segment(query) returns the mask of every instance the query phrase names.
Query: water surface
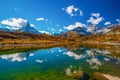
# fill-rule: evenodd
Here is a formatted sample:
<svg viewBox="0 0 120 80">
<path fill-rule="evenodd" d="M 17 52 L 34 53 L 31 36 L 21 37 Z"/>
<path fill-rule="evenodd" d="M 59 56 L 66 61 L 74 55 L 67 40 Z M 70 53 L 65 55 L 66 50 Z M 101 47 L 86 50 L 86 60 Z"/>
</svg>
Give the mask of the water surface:
<svg viewBox="0 0 120 80">
<path fill-rule="evenodd" d="M 100 72 L 105 74 L 109 74 L 113 76 L 120 77 L 120 58 L 113 55 L 112 56 L 113 50 L 112 52 L 108 50 L 98 49 L 84 47 L 80 47 L 73 49 L 63 48 L 59 47 L 55 47 L 55 48 L 46 49 L 42 49 L 33 51 L 21 52 L 17 52 L 9 54 L 4 54 L 0 53 L 0 80 L 74 80 L 74 78 L 70 77 L 71 74 L 80 70 L 84 72 L 91 77 L 94 72 Z M 119 53 L 120 53 L 119 50 L 117 51 L 113 51 Z"/>
</svg>

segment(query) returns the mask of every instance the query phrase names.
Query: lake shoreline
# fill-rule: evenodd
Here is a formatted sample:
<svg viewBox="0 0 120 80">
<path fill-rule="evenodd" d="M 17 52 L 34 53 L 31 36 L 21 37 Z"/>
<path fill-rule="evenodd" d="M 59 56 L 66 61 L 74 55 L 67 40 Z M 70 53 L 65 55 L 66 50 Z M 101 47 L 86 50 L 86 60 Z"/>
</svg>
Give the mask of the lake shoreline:
<svg viewBox="0 0 120 80">
<path fill-rule="evenodd" d="M 72 45 L 78 46 L 82 46 L 80 45 L 87 46 L 92 45 L 90 46 L 95 45 L 96 45 L 100 47 L 110 46 L 114 47 L 118 47 L 119 48 L 120 47 L 120 43 L 108 42 L 89 42 L 81 41 L 83 42 L 79 41 L 81 42 L 77 41 L 78 42 L 74 41 L 60 42 L 56 42 L 58 41 L 54 42 L 56 41 L 52 42 L 47 42 L 33 43 L 11 43 L 7 44 L 9 43 L 0 44 L 0 50 L 5 49 L 18 48 L 41 48 L 54 47 L 61 46 L 59 47 L 63 46 L 64 47 L 69 45 L 74 46 Z"/>
<path fill-rule="evenodd" d="M 86 43 L 91 44 L 103 44 L 116 46 L 120 46 L 120 43 L 114 42 L 96 42 L 98 41 L 94 42 L 84 42 L 85 41 L 81 42 L 84 43 L 88 44 Z"/>
<path fill-rule="evenodd" d="M 8 50 L 8 51 L 11 50 L 15 50 L 15 51 L 20 49 L 21 51 L 24 50 L 22 51 L 26 50 L 30 50 L 34 49 L 34 50 L 47 48 L 58 47 L 64 47 L 68 45 L 75 44 L 72 42 L 65 42 L 67 43 L 63 42 L 42 42 L 44 43 L 40 42 L 42 43 L 23 43 L 19 44 L 21 43 L 17 44 L 0 44 L 0 51 L 3 51 L 1 52 Z"/>
</svg>

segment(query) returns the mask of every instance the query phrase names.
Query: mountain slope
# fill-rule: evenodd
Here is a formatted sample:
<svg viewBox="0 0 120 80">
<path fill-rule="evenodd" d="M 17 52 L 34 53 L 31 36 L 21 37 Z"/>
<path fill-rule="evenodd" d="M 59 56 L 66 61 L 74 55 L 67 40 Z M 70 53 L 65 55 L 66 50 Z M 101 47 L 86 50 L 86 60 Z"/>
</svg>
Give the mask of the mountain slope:
<svg viewBox="0 0 120 80">
<path fill-rule="evenodd" d="M 79 37 L 79 34 L 78 33 L 73 31 L 69 31 L 69 32 L 61 34 L 58 36 L 60 37 L 72 39 Z"/>
<path fill-rule="evenodd" d="M 12 44 L 16 43 L 17 44 L 22 44 L 27 43 L 25 44 L 30 44 L 34 43 L 34 44 L 38 43 L 38 44 L 42 42 L 44 43 L 45 42 L 60 42 L 61 43 L 62 42 L 69 41 L 69 39 L 61 38 L 62 37 L 53 36 L 45 34 L 33 34 L 21 32 L 10 32 L 0 31 L 0 44 Z"/>
<path fill-rule="evenodd" d="M 34 27 L 30 26 L 29 22 L 27 22 L 25 26 L 20 27 L 16 26 L 10 26 L 1 24 L 0 27 L 1 32 L 2 31 L 15 32 L 23 32 L 35 34 L 40 34 L 40 32 L 36 29 Z"/>
<path fill-rule="evenodd" d="M 111 28 L 111 30 L 104 34 L 102 34 L 90 35 L 81 37 L 81 41 L 90 42 L 111 42 L 115 43 L 116 42 L 120 42 L 120 25 L 118 24 L 119 25 L 110 26 Z"/>
<path fill-rule="evenodd" d="M 70 31 L 76 32 L 81 36 L 83 36 L 91 33 L 88 31 L 87 32 L 87 28 L 83 27 L 76 27 L 78 28 L 74 28 L 74 29 Z"/>
<path fill-rule="evenodd" d="M 65 33 L 60 34 L 59 36 L 67 38 L 74 38 L 86 35 L 90 34 L 90 31 L 89 33 L 85 27 L 78 27 L 73 29 L 69 31 L 68 31 Z"/>
<path fill-rule="evenodd" d="M 118 24 L 111 24 L 113 25 L 103 27 L 103 28 L 97 30 L 96 33 L 99 34 L 106 34 L 107 33 L 116 27 L 120 25 Z"/>
<path fill-rule="evenodd" d="M 92 25 L 88 25 L 84 27 L 78 27 L 71 30 L 67 32 L 60 35 L 61 37 L 66 37 L 66 38 L 75 38 L 75 37 L 78 37 L 79 34 L 79 38 L 80 36 L 87 36 L 87 35 L 104 35 L 104 34 L 108 34 L 109 33 L 110 34 L 110 33 L 113 34 L 116 33 L 116 34 L 119 34 L 120 31 L 119 30 L 117 32 L 118 26 L 120 26 L 119 24 L 114 24 L 109 26 L 105 26 L 105 27 L 92 26 Z M 113 31 L 115 31 L 114 33 Z M 116 29 L 117 28 L 117 29 Z M 115 30 L 114 30 L 115 29 Z M 111 31 L 112 31 L 112 32 Z M 113 32 L 113 33 L 112 32 Z M 75 36 L 76 35 L 76 36 Z M 70 37 L 71 36 L 71 37 Z"/>
<path fill-rule="evenodd" d="M 117 34 L 115 35 L 120 34 L 120 25 L 117 25 L 114 27 L 107 33 L 105 34 L 111 34 L 112 35 Z"/>
<path fill-rule="evenodd" d="M 5 28 L 0 28 L 1 31 L 9 31 L 9 29 Z"/>
<path fill-rule="evenodd" d="M 38 34 L 40 33 L 38 30 L 33 27 L 30 26 L 29 22 L 27 22 L 26 26 L 24 26 L 18 31 L 21 32 L 25 32 L 29 33 Z"/>
</svg>

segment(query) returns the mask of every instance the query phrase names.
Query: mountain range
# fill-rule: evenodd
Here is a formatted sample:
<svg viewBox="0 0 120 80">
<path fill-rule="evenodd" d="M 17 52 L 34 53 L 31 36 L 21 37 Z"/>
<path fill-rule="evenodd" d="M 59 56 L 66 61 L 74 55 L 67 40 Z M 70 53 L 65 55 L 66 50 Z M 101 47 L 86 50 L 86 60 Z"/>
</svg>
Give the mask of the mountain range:
<svg viewBox="0 0 120 80">
<path fill-rule="evenodd" d="M 26 25 L 22 27 L 17 29 L 18 28 L 14 28 L 12 29 L 5 27 L 7 28 L 4 28 L 0 27 L 0 44 L 10 44 L 8 43 L 13 44 L 29 43 L 33 43 L 50 42 L 57 42 L 62 43 L 60 42 L 64 43 L 62 42 L 68 43 L 72 41 L 72 42 L 76 41 L 83 42 L 111 42 L 115 43 L 116 41 L 116 43 L 120 42 L 120 24 L 116 24 L 109 26 L 105 26 L 107 27 L 99 28 L 98 26 L 94 26 L 78 27 L 73 29 L 65 33 L 62 33 L 58 35 L 59 34 L 54 35 L 44 34 L 40 33 L 38 30 L 33 27 L 32 28 L 28 22 Z"/>
<path fill-rule="evenodd" d="M 114 31 L 112 30 L 120 25 L 120 24 L 113 24 L 113 25 L 102 27 L 101 27 L 94 25 L 87 25 L 83 27 L 81 27 L 79 26 L 73 29 L 68 31 L 65 33 L 58 34 L 56 33 L 57 34 L 53 34 L 51 35 L 64 37 L 71 38 L 82 36 L 88 35 L 99 34 L 105 34 L 111 31 Z M 1 31 L 16 32 L 24 32 L 34 34 L 41 34 L 41 32 L 36 29 L 34 28 L 36 27 L 32 27 L 29 23 L 28 21 L 26 24 L 26 25 L 19 28 L 17 27 L 10 28 L 10 26 L 2 25 L 1 24 L 2 28 L 1 26 L 0 29 Z"/>
<path fill-rule="evenodd" d="M 25 26 L 19 27 L 19 28 L 14 26 L 13 28 L 9 26 L 5 25 L 1 25 L 0 30 L 2 31 L 15 32 L 24 32 L 34 34 L 40 34 L 40 32 L 36 29 L 34 27 L 30 26 L 29 22 L 27 22 Z"/>
<path fill-rule="evenodd" d="M 90 25 L 83 27 L 79 27 L 78 25 L 78 27 L 68 31 L 68 32 L 58 35 L 62 37 L 72 38 L 76 37 L 89 35 L 102 34 L 103 35 L 108 33 L 112 31 L 114 31 L 114 33 L 117 32 L 113 29 L 117 29 L 119 33 L 120 29 L 120 24 L 113 24 L 113 25 L 102 27 L 94 26 Z"/>
</svg>

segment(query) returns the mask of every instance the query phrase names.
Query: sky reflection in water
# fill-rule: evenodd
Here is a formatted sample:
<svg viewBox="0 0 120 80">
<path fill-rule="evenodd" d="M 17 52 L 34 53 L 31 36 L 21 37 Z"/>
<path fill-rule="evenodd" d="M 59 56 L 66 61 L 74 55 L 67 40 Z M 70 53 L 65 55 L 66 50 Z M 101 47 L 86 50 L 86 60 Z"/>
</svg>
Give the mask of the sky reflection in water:
<svg viewBox="0 0 120 80">
<path fill-rule="evenodd" d="M 72 75 L 70 74 L 77 72 L 75 71 L 81 70 L 87 73 L 90 73 L 94 71 L 99 71 L 103 70 L 103 65 L 105 69 L 106 68 L 113 66 L 109 69 L 114 72 L 111 73 L 116 73 L 117 76 L 119 74 L 115 68 L 118 68 L 120 65 L 120 58 L 116 58 L 115 56 L 111 56 L 112 53 L 110 51 L 104 50 L 95 49 L 82 47 L 78 48 L 74 50 L 68 50 L 64 48 L 56 47 L 58 48 L 45 49 L 33 51 L 21 53 L 6 54 L 0 55 L 0 65 L 1 63 L 0 70 L 1 71 L 0 74 L 2 75 L 6 75 L 7 77 L 7 73 L 10 73 L 15 71 L 19 73 L 20 70 L 30 70 L 30 72 L 36 72 L 41 71 L 41 73 L 46 72 L 50 70 L 55 71 L 61 74 Z M 106 73 L 107 72 L 107 68 L 106 71 L 101 71 Z M 0 77 L 0 79 L 3 79 L 1 76 Z M 9 74 L 8 76 L 10 76 Z M 106 66 L 107 65 L 109 66 Z M 111 70 L 112 69 L 114 70 Z M 119 69 L 118 70 L 119 72 Z"/>
</svg>

